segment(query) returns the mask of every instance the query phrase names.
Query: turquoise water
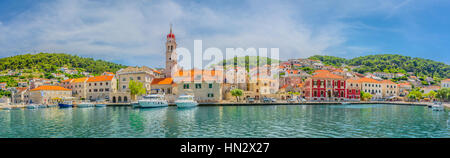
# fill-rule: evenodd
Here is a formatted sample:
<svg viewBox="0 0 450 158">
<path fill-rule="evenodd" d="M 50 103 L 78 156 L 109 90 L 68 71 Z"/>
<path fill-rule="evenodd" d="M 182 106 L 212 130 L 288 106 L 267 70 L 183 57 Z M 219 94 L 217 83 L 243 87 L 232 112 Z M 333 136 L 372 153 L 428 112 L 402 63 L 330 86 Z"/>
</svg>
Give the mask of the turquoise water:
<svg viewBox="0 0 450 158">
<path fill-rule="evenodd" d="M 450 137 L 449 111 L 442 112 L 432 111 L 426 107 L 418 106 L 392 105 L 280 105 L 278 106 L 217 106 L 199 107 L 188 109 L 178 109 L 174 107 L 151 109 L 135 109 L 127 107 L 85 108 L 63 109 L 53 108 L 30 110 L 0 110 L 0 137 L 5 138 L 66 137 L 91 137 L 95 138 L 114 137 L 135 137 L 140 138 L 181 137 L 185 138 L 210 137 L 262 137 L 287 138 L 306 137 L 311 138 L 346 137 L 392 137 L 396 138 L 413 137 L 425 138 L 432 137 Z"/>
</svg>

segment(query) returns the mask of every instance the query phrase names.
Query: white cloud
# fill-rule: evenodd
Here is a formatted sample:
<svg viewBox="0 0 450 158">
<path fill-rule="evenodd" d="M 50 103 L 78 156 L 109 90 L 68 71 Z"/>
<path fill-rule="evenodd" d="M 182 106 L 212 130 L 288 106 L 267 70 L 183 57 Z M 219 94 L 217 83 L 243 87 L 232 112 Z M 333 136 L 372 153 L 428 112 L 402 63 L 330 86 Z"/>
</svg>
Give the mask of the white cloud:
<svg viewBox="0 0 450 158">
<path fill-rule="evenodd" d="M 25 12 L 8 23 L 0 23 L 0 45 L 2 56 L 8 56 L 18 52 L 63 52 L 121 62 L 130 65 L 136 65 L 163 66 L 165 36 L 168 32 L 169 23 L 174 22 L 174 30 L 180 47 L 188 48 L 193 51 L 193 40 L 198 39 L 203 40 L 204 50 L 208 47 L 217 47 L 223 50 L 228 47 L 251 47 L 280 48 L 280 56 L 284 59 L 292 57 L 305 57 L 326 52 L 329 48 L 342 46 L 347 40 L 345 30 L 351 28 L 348 23 L 344 23 L 340 19 L 350 16 L 392 8 L 392 5 L 374 5 L 383 3 L 382 1 L 372 2 L 346 1 L 342 4 L 335 2 L 324 3 L 315 1 L 287 2 L 281 4 L 276 2 L 268 1 L 249 1 L 242 4 L 246 8 L 242 8 L 232 5 L 225 9 L 214 9 L 220 6 L 210 6 L 196 3 L 168 1 L 98 1 L 76 0 L 63 0 L 50 3 L 46 3 L 39 5 L 37 10 Z M 357 46 L 350 46 L 359 50 L 366 50 Z"/>
</svg>

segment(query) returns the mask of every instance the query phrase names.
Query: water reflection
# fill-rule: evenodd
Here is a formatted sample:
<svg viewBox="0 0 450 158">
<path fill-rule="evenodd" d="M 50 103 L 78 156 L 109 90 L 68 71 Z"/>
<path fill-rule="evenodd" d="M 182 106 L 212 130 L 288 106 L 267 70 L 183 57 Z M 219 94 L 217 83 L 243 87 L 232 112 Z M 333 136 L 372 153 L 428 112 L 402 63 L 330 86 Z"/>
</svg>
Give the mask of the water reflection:
<svg viewBox="0 0 450 158">
<path fill-rule="evenodd" d="M 128 107 L 82 108 L 70 108 L 66 109 L 52 108 L 29 110 L 16 110 L 0 111 L 0 137 L 91 137 L 95 138 L 114 137 L 213 137 L 312 137 L 394 137 L 398 138 L 409 137 L 450 137 L 448 111 L 433 111 L 425 107 L 417 106 L 373 105 L 331 105 L 327 106 L 313 105 L 294 105 L 290 106 L 222 106 L 200 107 L 181 109 L 174 107 L 139 109 Z"/>
</svg>

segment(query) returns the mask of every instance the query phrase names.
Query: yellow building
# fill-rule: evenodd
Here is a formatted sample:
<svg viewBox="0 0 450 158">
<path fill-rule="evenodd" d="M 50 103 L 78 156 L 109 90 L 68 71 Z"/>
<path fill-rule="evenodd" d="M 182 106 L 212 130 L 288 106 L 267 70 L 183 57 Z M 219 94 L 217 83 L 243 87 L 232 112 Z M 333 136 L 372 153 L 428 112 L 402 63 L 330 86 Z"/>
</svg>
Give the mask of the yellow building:
<svg viewBox="0 0 450 158">
<path fill-rule="evenodd" d="M 36 88 L 29 91 L 29 101 L 27 102 L 38 104 L 56 104 L 58 100 L 64 99 L 65 98 L 72 97 L 72 90 L 63 87 L 57 86 L 40 86 Z"/>
<path fill-rule="evenodd" d="M 395 97 L 399 96 L 399 88 L 397 84 L 389 80 L 384 80 L 380 82 L 382 86 L 382 97 L 384 98 Z"/>
</svg>

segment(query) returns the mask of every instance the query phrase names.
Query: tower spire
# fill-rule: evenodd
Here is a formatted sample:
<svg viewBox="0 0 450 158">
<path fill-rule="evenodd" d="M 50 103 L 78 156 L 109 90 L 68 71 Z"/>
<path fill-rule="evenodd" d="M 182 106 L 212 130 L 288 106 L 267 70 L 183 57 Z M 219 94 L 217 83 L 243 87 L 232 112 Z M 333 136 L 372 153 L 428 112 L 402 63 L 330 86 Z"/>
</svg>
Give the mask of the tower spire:
<svg viewBox="0 0 450 158">
<path fill-rule="evenodd" d="M 170 23 L 170 34 L 172 34 L 172 23 Z"/>
</svg>

